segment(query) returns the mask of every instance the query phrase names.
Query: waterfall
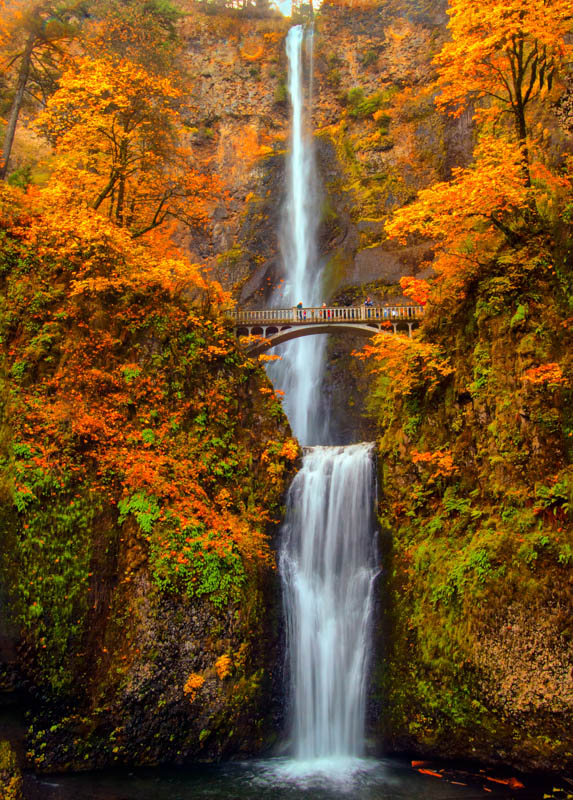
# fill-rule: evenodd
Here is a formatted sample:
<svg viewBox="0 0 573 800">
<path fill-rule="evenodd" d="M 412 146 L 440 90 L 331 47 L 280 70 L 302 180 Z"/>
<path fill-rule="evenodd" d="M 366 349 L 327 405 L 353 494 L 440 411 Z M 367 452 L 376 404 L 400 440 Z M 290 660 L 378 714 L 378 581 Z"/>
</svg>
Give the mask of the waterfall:
<svg viewBox="0 0 573 800">
<path fill-rule="evenodd" d="M 269 374 L 276 388 L 285 391 L 284 406 L 295 435 L 305 447 L 303 464 L 290 489 L 279 560 L 286 618 L 292 716 L 292 745 L 297 764 L 327 759 L 338 758 L 360 756 L 363 748 L 369 622 L 376 562 L 372 444 L 360 444 L 343 447 L 325 447 L 331 437 L 321 392 L 326 336 L 308 336 L 292 341 L 278 350 L 283 359 L 270 365 Z M 317 236 L 320 208 L 308 107 L 312 93 L 312 30 L 306 35 L 302 26 L 291 27 L 287 39 L 292 126 L 280 239 L 286 281 L 281 296 L 273 298 L 275 305 L 294 306 L 301 300 L 305 306 L 321 304 L 321 272 L 318 259 Z M 310 69 L 305 97 L 305 41 Z"/>
<path fill-rule="evenodd" d="M 305 38 L 311 65 L 313 41 L 312 30 L 306 37 L 303 26 L 292 27 L 287 35 L 288 79 L 288 90 L 291 103 L 291 132 L 289 154 L 287 162 L 287 189 L 282 211 L 282 221 L 280 233 L 280 249 L 285 271 L 285 282 L 281 291 L 273 299 L 273 305 L 285 307 L 295 306 L 300 300 L 306 306 L 321 305 L 321 273 L 316 245 L 320 206 L 313 145 L 306 102 L 303 59 Z M 297 339 L 276 349 L 282 360 L 268 366 L 268 373 L 276 388 L 284 392 L 284 406 L 293 431 L 299 440 L 306 444 L 320 444 L 328 441 L 328 423 L 320 391 L 322 380 L 326 336 Z M 313 84 L 309 76 L 309 87 Z"/>
<path fill-rule="evenodd" d="M 285 601 L 291 685 L 295 757 L 304 760 L 338 756 L 358 756 L 362 754 L 364 729 L 365 687 L 373 580 L 376 572 L 372 449 L 371 443 L 342 447 L 318 447 L 306 449 L 303 466 L 293 481 L 288 497 L 288 508 L 279 561 Z"/>
</svg>

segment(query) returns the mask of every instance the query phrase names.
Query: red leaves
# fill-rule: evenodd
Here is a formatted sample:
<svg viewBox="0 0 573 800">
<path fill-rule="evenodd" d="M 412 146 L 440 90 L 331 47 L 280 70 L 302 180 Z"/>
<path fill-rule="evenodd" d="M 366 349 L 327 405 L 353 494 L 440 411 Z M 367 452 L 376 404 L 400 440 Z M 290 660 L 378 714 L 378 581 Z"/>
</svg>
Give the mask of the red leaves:
<svg viewBox="0 0 573 800">
<path fill-rule="evenodd" d="M 430 286 L 427 281 L 410 277 L 402 277 L 400 280 L 400 285 L 405 296 L 411 298 L 416 303 L 423 306 L 426 304 L 430 290 Z"/>
<path fill-rule="evenodd" d="M 568 384 L 567 380 L 563 373 L 561 368 L 558 363 L 553 362 L 530 368 L 526 370 L 522 378 L 523 383 L 532 386 L 546 386 L 550 388 L 554 388 Z"/>
</svg>

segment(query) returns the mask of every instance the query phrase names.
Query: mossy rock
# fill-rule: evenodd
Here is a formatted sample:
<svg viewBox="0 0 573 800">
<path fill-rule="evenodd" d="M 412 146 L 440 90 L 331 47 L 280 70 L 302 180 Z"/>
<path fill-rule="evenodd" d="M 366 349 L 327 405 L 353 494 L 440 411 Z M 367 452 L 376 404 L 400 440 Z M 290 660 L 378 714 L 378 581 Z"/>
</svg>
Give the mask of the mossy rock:
<svg viewBox="0 0 573 800">
<path fill-rule="evenodd" d="M 22 775 L 18 764 L 16 755 L 10 743 L 6 740 L 0 740 L 0 795 L 3 800 L 22 800 Z"/>
</svg>

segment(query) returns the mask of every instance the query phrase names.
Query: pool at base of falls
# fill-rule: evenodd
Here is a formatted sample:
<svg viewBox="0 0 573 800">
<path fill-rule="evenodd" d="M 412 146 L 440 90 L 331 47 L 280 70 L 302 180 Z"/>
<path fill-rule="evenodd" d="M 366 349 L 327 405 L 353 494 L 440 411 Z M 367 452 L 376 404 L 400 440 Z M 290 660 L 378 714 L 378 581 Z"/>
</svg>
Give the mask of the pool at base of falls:
<svg viewBox="0 0 573 800">
<path fill-rule="evenodd" d="M 278 758 L 176 769 L 159 768 L 75 774 L 60 776 L 25 776 L 24 800 L 137 800 L 339 800 L 346 798 L 361 800 L 470 800 L 487 796 L 498 798 L 519 798 L 523 800 L 541 800 L 545 791 L 537 785 L 514 790 L 476 771 L 472 774 L 466 771 L 444 770 L 442 777 L 422 773 L 411 767 L 409 762 L 391 759 L 328 758 L 309 761 Z"/>
</svg>

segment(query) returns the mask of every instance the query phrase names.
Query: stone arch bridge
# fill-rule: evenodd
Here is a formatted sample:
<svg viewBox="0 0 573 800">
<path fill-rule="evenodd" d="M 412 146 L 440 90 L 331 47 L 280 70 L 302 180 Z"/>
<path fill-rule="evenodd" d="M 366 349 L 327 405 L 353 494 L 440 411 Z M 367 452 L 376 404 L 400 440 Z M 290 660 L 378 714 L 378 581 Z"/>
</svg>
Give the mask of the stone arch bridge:
<svg viewBox="0 0 573 800">
<path fill-rule="evenodd" d="M 402 331 L 411 336 L 413 328 L 418 325 L 424 313 L 424 307 L 413 305 L 393 305 L 371 306 L 362 305 L 346 307 L 311 307 L 279 309 L 251 310 L 239 309 L 226 312 L 227 316 L 233 324 L 237 337 L 250 337 L 245 343 L 245 349 L 252 355 L 259 354 L 279 344 L 304 336 L 328 333 L 340 334 L 353 332 L 370 337 L 380 332 L 397 333 Z"/>
</svg>

